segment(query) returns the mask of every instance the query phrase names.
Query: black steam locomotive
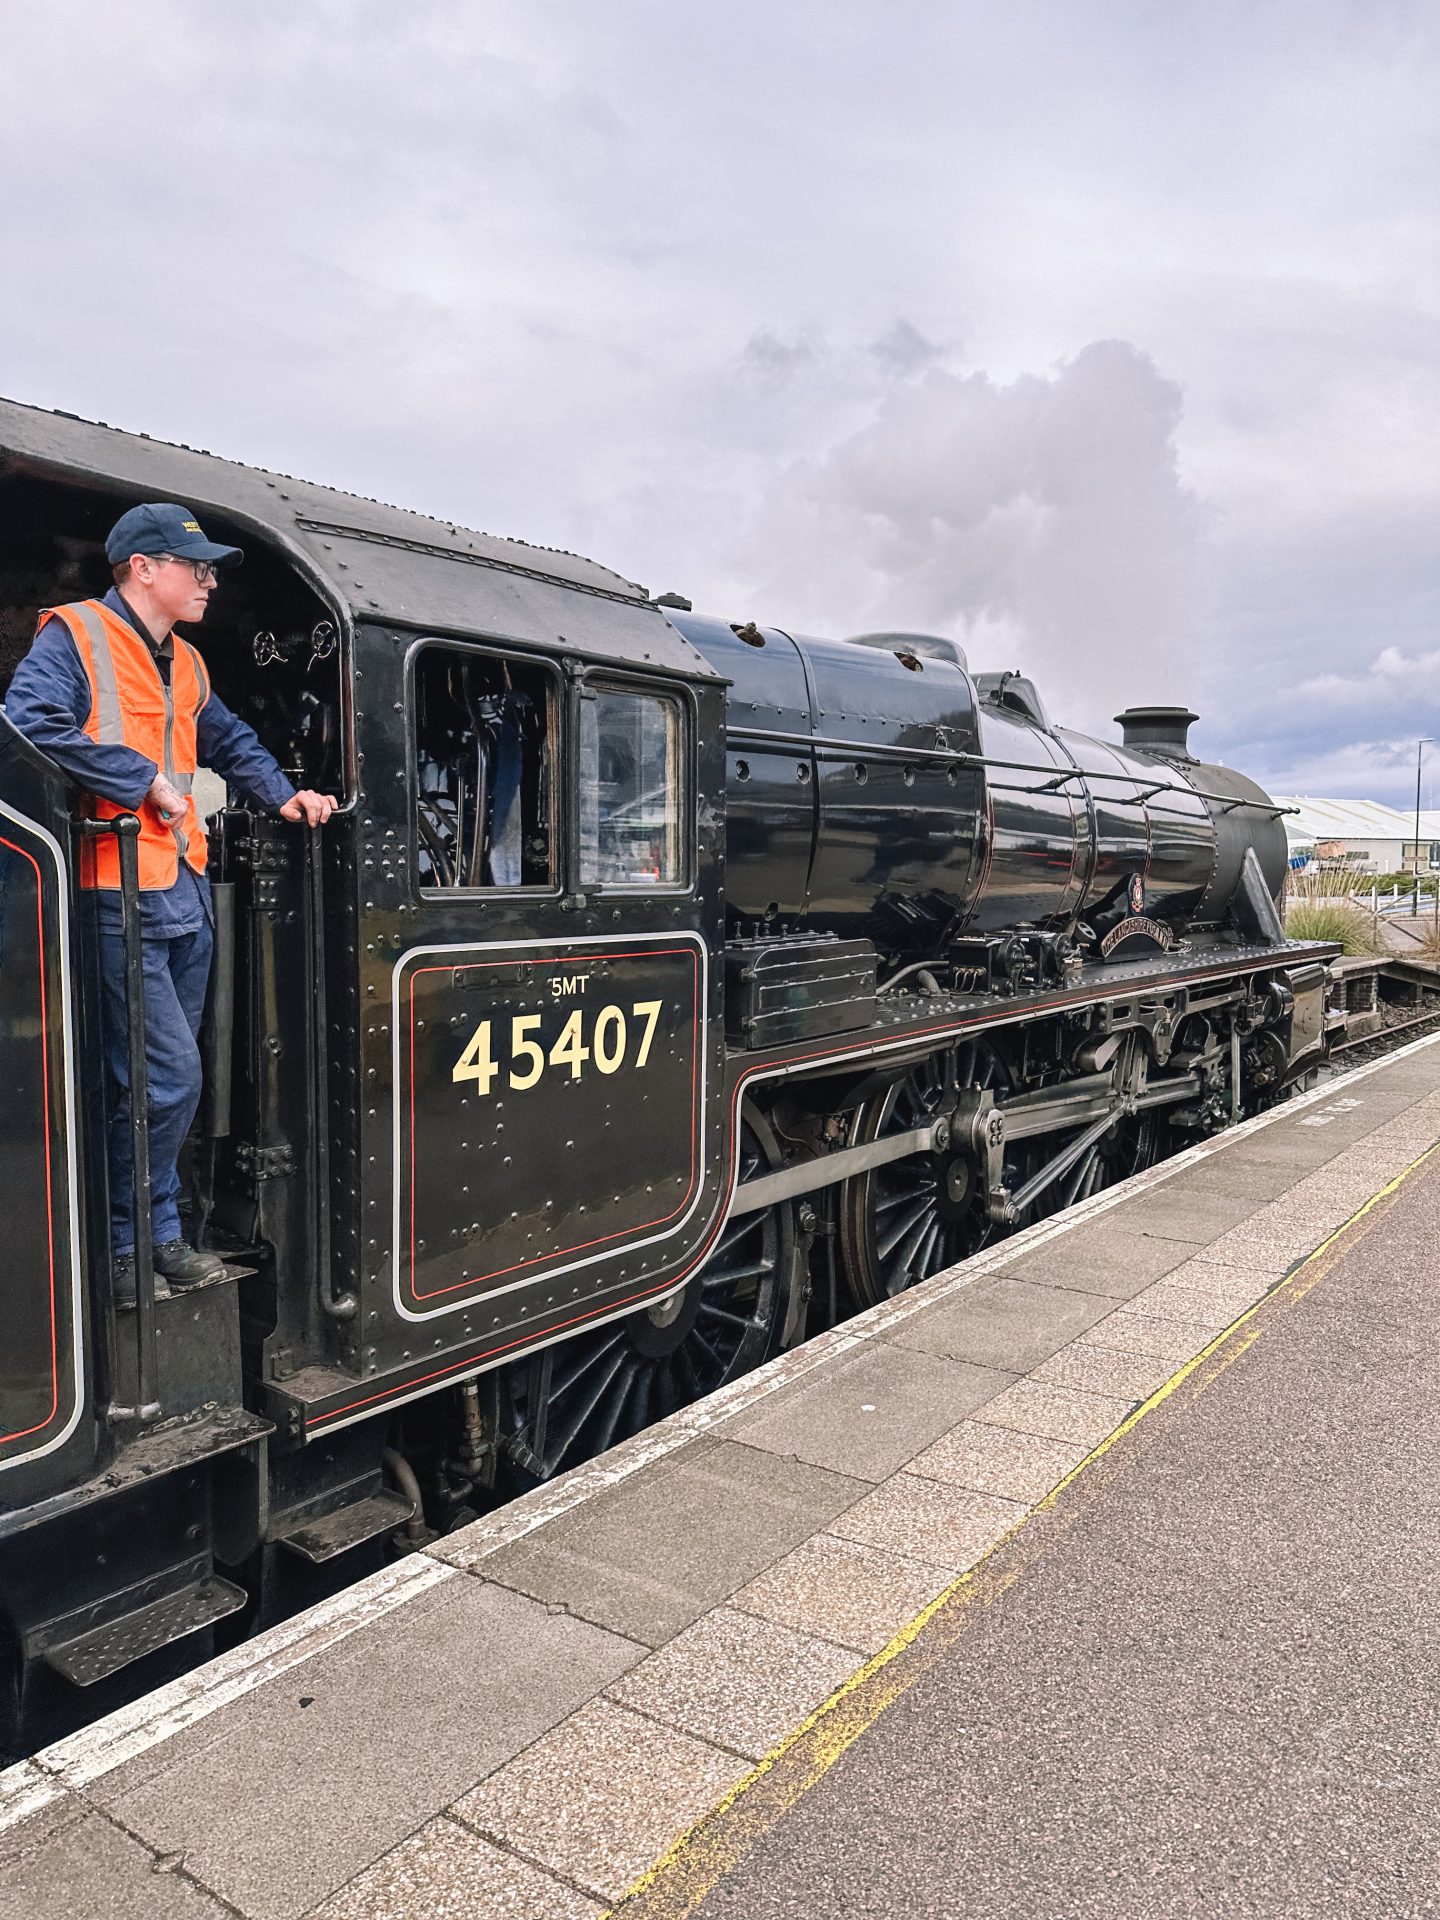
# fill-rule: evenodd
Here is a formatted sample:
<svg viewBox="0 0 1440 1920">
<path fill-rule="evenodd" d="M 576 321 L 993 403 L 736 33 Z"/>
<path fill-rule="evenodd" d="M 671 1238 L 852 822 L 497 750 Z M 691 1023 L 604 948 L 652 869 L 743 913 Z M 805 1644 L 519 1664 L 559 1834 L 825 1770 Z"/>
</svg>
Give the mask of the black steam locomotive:
<svg viewBox="0 0 1440 1920">
<path fill-rule="evenodd" d="M 8 723 L 0 723 L 0 1174 L 8 1245 L 0 1374 L 0 1744 L 245 1629 L 335 1575 L 466 1520 L 502 1485 L 532 1484 L 754 1366 L 848 1303 L 872 1303 L 1278 1097 L 1320 1058 L 1326 949 L 1287 943 L 1277 909 L 1286 845 L 1276 806 L 1247 778 L 1189 755 L 1183 710 L 1132 708 L 1119 746 L 1054 726 L 1028 679 L 971 672 L 952 642 L 896 632 L 828 642 L 698 616 L 585 560 L 487 536 L 107 428 L 0 402 L 0 616 L 12 666 L 43 607 L 104 589 L 103 533 L 128 503 L 178 498 L 248 553 L 200 636 L 215 683 L 302 784 L 343 794 L 343 811 L 320 834 L 222 805 L 212 831 L 218 945 L 205 1038 L 208 1090 L 187 1152 L 193 1232 L 227 1260 L 225 1279 L 179 1296 L 142 1277 L 136 1312 L 112 1307 L 94 933 L 75 882 L 79 796 Z"/>
</svg>

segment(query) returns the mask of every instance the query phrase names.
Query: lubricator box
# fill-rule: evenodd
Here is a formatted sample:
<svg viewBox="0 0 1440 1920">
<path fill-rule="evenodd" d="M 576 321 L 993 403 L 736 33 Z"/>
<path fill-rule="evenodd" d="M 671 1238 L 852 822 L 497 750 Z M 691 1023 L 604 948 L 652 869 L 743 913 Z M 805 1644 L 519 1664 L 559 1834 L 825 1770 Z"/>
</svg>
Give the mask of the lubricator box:
<svg viewBox="0 0 1440 1920">
<path fill-rule="evenodd" d="M 874 1021 L 876 1006 L 876 951 L 869 941 L 807 934 L 734 941 L 726 945 L 725 966 L 726 1037 L 733 1046 L 755 1049 L 866 1028 Z"/>
</svg>

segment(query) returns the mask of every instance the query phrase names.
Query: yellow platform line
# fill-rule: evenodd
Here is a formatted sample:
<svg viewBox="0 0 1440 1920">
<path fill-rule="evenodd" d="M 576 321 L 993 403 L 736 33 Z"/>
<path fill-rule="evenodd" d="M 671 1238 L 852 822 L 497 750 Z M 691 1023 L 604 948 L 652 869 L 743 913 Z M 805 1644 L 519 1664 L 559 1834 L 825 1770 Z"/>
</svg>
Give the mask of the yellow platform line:
<svg viewBox="0 0 1440 1920">
<path fill-rule="evenodd" d="M 1087 1476 L 1086 1506 L 1112 1475 L 1094 1471 L 1110 1450 L 1189 1382 L 1196 1398 L 1255 1342 L 1263 1328 L 1262 1308 L 1297 1305 L 1333 1266 L 1341 1242 L 1373 1222 L 1371 1218 L 1440 1148 L 1437 1141 L 1371 1197 L 1290 1272 L 1140 1404 L 977 1562 L 924 1608 L 763 1759 L 705 1816 L 677 1839 L 601 1920 L 686 1920 L 734 1867 L 823 1777 L 884 1712 L 926 1675 L 963 1634 L 976 1607 L 993 1606 L 1056 1537 L 1053 1530 L 1033 1529 L 1030 1549 L 1020 1535 L 1037 1515 L 1055 1511 L 1062 1495 Z M 1065 1530 L 1083 1509 L 1072 1501 Z"/>
</svg>

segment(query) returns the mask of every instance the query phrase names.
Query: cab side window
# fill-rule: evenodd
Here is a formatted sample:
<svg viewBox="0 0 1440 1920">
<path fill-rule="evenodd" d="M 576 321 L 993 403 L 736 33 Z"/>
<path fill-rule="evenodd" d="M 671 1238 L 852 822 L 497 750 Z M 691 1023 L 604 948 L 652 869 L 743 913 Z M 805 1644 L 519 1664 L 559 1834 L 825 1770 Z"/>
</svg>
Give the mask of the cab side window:
<svg viewBox="0 0 1440 1920">
<path fill-rule="evenodd" d="M 685 878 L 681 837 L 683 764 L 682 706 L 675 698 L 602 685 L 587 687 L 580 703 L 580 886 L 640 887 L 680 883 Z"/>
<path fill-rule="evenodd" d="M 427 644 L 414 658 L 412 737 L 418 883 L 423 890 L 551 888 L 557 885 L 554 773 L 558 681 L 542 666 L 459 647 Z"/>
</svg>

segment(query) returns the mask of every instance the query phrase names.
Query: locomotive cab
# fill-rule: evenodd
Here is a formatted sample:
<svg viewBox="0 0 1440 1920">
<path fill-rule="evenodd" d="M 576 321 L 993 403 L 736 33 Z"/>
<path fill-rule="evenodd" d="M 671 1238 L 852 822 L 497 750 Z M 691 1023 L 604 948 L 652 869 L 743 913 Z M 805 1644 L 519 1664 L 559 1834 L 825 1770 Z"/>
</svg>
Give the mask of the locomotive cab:
<svg viewBox="0 0 1440 1920">
<path fill-rule="evenodd" d="M 159 1676 L 171 1649 L 243 1609 L 248 1596 L 218 1569 L 254 1551 L 258 1529 L 220 1489 L 262 1483 L 268 1420 L 246 1403 L 244 1328 L 265 1306 L 247 1293 L 259 1270 L 242 1256 L 221 1281 L 181 1297 L 150 1281 L 140 1311 L 116 1313 L 110 1281 L 106 1090 L 103 1081 L 98 952 L 92 896 L 76 885 L 80 836 L 93 827 L 83 795 L 7 721 L 0 720 L 0 1054 L 6 1090 L 0 1129 L 0 1182 L 7 1194 L 6 1348 L 0 1378 L 0 1721 L 36 1725 L 75 1689 L 103 1702 L 117 1674 L 137 1657 Z M 219 695 L 246 716 L 297 783 L 346 788 L 343 615 L 314 578 L 256 536 L 253 524 L 207 506 L 207 522 L 222 539 L 246 547 L 248 565 L 227 577 L 201 640 Z M 0 474 L 0 694 L 30 643 L 41 608 L 104 595 L 112 583 L 103 539 L 120 512 L 149 491 L 13 450 Z M 215 885 L 216 963 L 206 1035 L 207 1095 L 181 1166 L 192 1182 L 189 1231 L 203 1239 L 220 1155 L 244 1081 L 231 1056 L 249 1037 L 234 1021 L 235 890 Z M 87 1513 L 107 1488 L 118 1489 L 92 1551 L 76 1553 Z M 70 1513 L 57 1534 L 32 1525 L 37 1501 Z M 205 810 L 224 805 L 224 787 L 200 778 L 196 798 Z"/>
<path fill-rule="evenodd" d="M 313 832 L 196 780 L 209 825 L 217 943 L 204 1036 L 206 1091 L 183 1159 L 187 1233 L 226 1260 L 225 1278 L 180 1296 L 142 1278 L 139 1313 L 116 1312 L 110 1284 L 102 1074 L 93 902 L 75 883 L 84 799 L 56 767 L 0 718 L 0 1067 L 6 1079 L 0 1174 L 18 1201 L 6 1315 L 16 1331 L 0 1370 L 0 1659 L 9 1727 L 42 1723 L 64 1689 L 87 1688 L 91 1711 L 136 1657 L 161 1665 L 227 1617 L 263 1615 L 423 1534 L 412 1456 L 455 1513 L 494 1473 L 502 1400 L 515 1455 L 543 1461 L 553 1342 L 622 1322 L 667 1365 L 697 1321 L 686 1279 L 718 1232 L 724 1155 L 720 980 L 723 698 L 719 678 L 633 586 L 591 563 L 476 535 L 177 449 L 0 403 L 0 693 L 32 638 L 39 608 L 106 592 L 105 532 L 139 499 L 184 499 L 246 561 L 224 577 L 196 640 L 220 697 L 251 724 L 294 783 L 338 794 L 341 810 Z M 107 1514 L 108 1549 L 78 1553 L 95 1503 Z M 476 1393 L 476 1375 L 510 1361 L 513 1385 Z M 617 1384 L 650 1391 L 637 1364 Z"/>
<path fill-rule="evenodd" d="M 247 547 L 247 565 L 228 573 L 199 640 L 218 694 L 250 722 L 296 783 L 346 791 L 343 614 L 289 561 L 238 520 L 210 511 L 208 521 L 220 538 Z M 89 897 L 74 887 L 74 837 L 85 799 L 43 756 L 4 722 L 0 803 L 7 806 L 13 840 L 3 851 L 13 904 L 5 923 L 13 953 L 25 930 L 13 896 L 40 888 L 37 913 L 49 908 L 48 946 L 64 972 L 47 980 L 36 967 L 33 995 L 21 992 L 27 969 L 5 974 L 20 1004 L 7 1025 L 11 1044 L 42 998 L 59 1053 L 68 1048 L 73 1059 L 99 1058 L 98 963 Z M 112 582 L 102 543 L 111 523 L 137 495 L 14 458 L 0 476 L 0 694 L 30 643 L 41 608 L 105 594 Z M 77 1320 L 111 1320 L 108 1391 L 112 1405 L 136 1404 L 139 1383 L 132 1341 L 118 1336 L 108 1309 L 108 1241 L 101 1076 L 81 1071 L 68 1095 L 74 1116 L 62 1123 L 65 1099 L 55 1101 L 51 1164 L 75 1159 L 74 1262 L 96 1285 L 75 1287 Z M 229 1133 L 235 1039 L 233 891 L 221 871 L 216 891 L 217 983 L 207 1030 L 208 1097 L 194 1129 L 191 1155 L 199 1204 L 205 1210 L 216 1142 Z M 183 1344 L 207 1356 L 198 1369 L 190 1353 L 163 1395 L 167 1412 L 184 1413 L 207 1399 L 241 1404 L 238 1335 L 217 1323 L 199 1340 L 160 1339 L 160 1355 Z M 202 773 L 196 789 L 203 811 L 218 811 L 225 803 L 224 785 Z M 197 1296 L 191 1319 L 234 1319 L 234 1288 L 227 1306 Z M 70 1237 L 70 1222 L 54 1194 L 46 1240 Z M 45 1186 L 17 1173 L 26 1150 L 16 1141 L 13 1192 L 36 1196 Z M 20 1271 L 38 1274 L 48 1263 L 22 1263 Z"/>
</svg>

